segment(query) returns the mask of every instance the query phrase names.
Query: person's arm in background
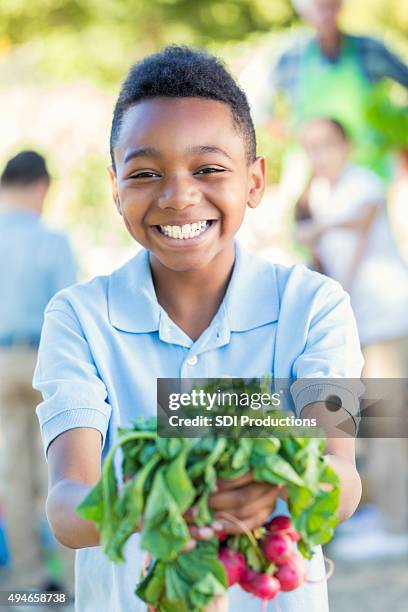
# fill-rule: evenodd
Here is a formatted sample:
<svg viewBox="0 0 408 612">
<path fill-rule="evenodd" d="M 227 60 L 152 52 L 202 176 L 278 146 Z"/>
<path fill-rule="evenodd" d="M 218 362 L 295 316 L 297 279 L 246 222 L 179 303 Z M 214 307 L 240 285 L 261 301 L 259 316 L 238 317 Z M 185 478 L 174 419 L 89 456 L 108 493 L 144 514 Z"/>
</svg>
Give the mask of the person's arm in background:
<svg viewBox="0 0 408 612">
<path fill-rule="evenodd" d="M 310 193 L 311 185 L 313 178 L 313 174 L 307 182 L 304 189 L 299 198 L 296 204 L 295 209 L 295 222 L 300 223 L 312 220 L 312 216 L 310 208 Z"/>
<path fill-rule="evenodd" d="M 378 203 L 366 204 L 366 208 L 358 218 L 352 221 L 336 225 L 336 227 L 344 229 L 353 229 L 357 231 L 359 239 L 357 247 L 354 253 L 353 259 L 347 274 L 347 280 L 344 281 L 343 285 L 346 290 L 350 292 L 351 291 L 354 279 L 365 254 L 369 235 L 369 231 L 378 214 L 380 205 Z"/>
<path fill-rule="evenodd" d="M 388 78 L 398 83 L 408 89 L 408 65 L 404 62 L 396 55 L 389 50 L 381 41 L 371 38 L 365 38 L 362 50 L 363 59 L 368 76 L 376 81 Z"/>
<path fill-rule="evenodd" d="M 318 252 L 315 234 L 316 225 L 315 225 L 310 207 L 310 192 L 313 176 L 311 175 L 305 187 L 296 204 L 294 216 L 295 217 L 294 236 L 296 241 L 301 245 L 308 249 L 310 257 L 310 263 L 313 269 L 324 274 L 324 268 Z"/>
<path fill-rule="evenodd" d="M 382 204 L 378 202 L 372 202 L 364 205 L 356 217 L 345 221 L 331 224 L 327 224 L 323 226 L 315 225 L 310 234 L 310 238 L 312 247 L 317 244 L 322 235 L 327 232 L 335 229 L 354 230 L 358 235 L 358 243 L 349 269 L 347 273 L 347 279 L 343 283 L 343 288 L 350 292 L 357 271 L 365 253 L 370 229 L 378 214 Z"/>
</svg>

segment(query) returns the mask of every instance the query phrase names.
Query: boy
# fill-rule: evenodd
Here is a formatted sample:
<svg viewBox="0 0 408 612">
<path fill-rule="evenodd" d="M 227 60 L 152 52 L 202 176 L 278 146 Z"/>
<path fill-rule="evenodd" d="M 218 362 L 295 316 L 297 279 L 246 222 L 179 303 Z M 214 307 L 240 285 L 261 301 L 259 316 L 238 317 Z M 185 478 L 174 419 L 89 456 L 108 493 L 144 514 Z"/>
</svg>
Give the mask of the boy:
<svg viewBox="0 0 408 612">
<path fill-rule="evenodd" d="M 265 160 L 256 156 L 255 135 L 246 97 L 220 62 L 205 53 L 172 46 L 134 66 L 123 85 L 114 113 L 111 136 L 112 165 L 110 171 L 114 202 L 131 235 L 145 248 L 131 261 L 108 277 L 99 277 L 58 295 L 48 306 L 34 385 L 43 392 L 44 402 L 37 408 L 49 464 L 48 516 L 58 540 L 77 550 L 77 607 L 82 612 L 143 610 L 133 593 L 143 557 L 136 533 L 128 543 L 126 564 L 112 565 L 98 547 L 99 537 L 95 527 L 75 514 L 76 507 L 99 478 L 101 459 L 115 441 L 117 425 L 129 424 L 137 414 L 154 415 L 157 377 L 261 376 L 267 372 L 282 378 L 310 376 L 359 376 L 362 364 L 357 335 L 347 296 L 336 284 L 301 267 L 290 269 L 274 266 L 245 254 L 233 241 L 247 207 L 257 207 L 264 191 Z M 192 539 L 213 537 L 215 528 L 237 533 L 236 525 L 217 516 L 217 511 L 229 511 L 252 528 L 262 525 L 277 505 L 285 507 L 274 486 L 253 483 L 250 473 L 231 483 L 222 483 L 210 500 L 215 513 L 215 524 L 198 530 L 191 527 Z M 360 480 L 355 468 L 353 439 L 330 440 L 327 455 L 343 482 L 341 518 L 352 515 L 360 496 Z M 323 611 L 328 608 L 325 583 L 279 598 L 285 610 Z M 251 609 L 251 599 L 241 590 L 231 595 L 230 610 Z M 310 575 L 320 579 L 324 572 L 320 548 L 310 564 Z M 298 410 L 317 399 L 312 385 L 297 396 Z"/>
</svg>

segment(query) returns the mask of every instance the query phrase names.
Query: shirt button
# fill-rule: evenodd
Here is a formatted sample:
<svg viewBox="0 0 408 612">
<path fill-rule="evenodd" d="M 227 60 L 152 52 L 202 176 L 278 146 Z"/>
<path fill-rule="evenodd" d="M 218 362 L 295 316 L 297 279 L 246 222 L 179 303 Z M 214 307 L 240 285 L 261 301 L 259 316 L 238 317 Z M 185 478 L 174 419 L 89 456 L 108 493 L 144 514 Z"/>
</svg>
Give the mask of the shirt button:
<svg viewBox="0 0 408 612">
<path fill-rule="evenodd" d="M 197 364 L 198 360 L 197 356 L 195 355 L 194 355 L 190 357 L 186 360 L 186 362 L 188 365 L 193 366 Z"/>
</svg>

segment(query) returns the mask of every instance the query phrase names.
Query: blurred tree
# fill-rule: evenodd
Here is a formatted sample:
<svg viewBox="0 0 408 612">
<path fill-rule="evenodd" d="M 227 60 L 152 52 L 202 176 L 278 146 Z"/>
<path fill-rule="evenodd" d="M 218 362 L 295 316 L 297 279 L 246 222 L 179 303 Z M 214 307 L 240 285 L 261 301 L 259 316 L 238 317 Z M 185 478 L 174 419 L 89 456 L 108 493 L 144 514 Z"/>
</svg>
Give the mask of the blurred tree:
<svg viewBox="0 0 408 612">
<path fill-rule="evenodd" d="M 287 28 L 298 21 L 290 0 L 148 0 L 54 0 L 0 0 L 0 59 L 22 44 L 30 43 L 32 56 L 48 75 L 58 79 L 76 78 L 80 75 L 107 84 L 115 83 L 132 60 L 169 42 L 215 46 L 230 42 L 243 42 L 249 36 Z M 345 0 L 345 23 L 348 29 L 363 31 L 371 30 L 391 33 L 400 49 L 405 46 L 408 32 L 408 4 L 399 0 L 361 0 L 357 3 Z"/>
<path fill-rule="evenodd" d="M 0 7 L 0 31 L 2 35 L 8 37 L 12 44 L 21 43 L 35 37 L 49 34 L 57 29 L 69 29 L 79 33 L 96 25 L 104 25 L 110 28 L 113 24 L 120 25 L 122 30 L 132 34 L 135 38 L 147 40 L 154 31 L 158 39 L 166 40 L 166 27 L 175 23 L 186 23 L 197 41 L 242 39 L 248 32 L 259 31 L 267 31 L 272 27 L 284 27 L 290 25 L 294 17 L 294 12 L 289 0 L 200 0 L 151 0 L 147 2 L 140 0 L 67 0 L 32 0 L 28 3 L 23 0 L 2 0 Z"/>
<path fill-rule="evenodd" d="M 260 33 L 289 26 L 295 18 L 290 0 L 170 0 L 103 0 L 29 0 L 3 0 L 0 4 L 0 57 L 23 43 L 31 43 L 32 51 L 49 74 L 65 79 L 80 74 L 107 83 L 114 82 L 134 58 L 170 42 L 205 45 L 230 41 L 242 41 L 250 33 Z"/>
<path fill-rule="evenodd" d="M 54 0 L 0 0 L 0 58 L 22 44 L 31 43 L 31 55 L 49 76 L 63 80 L 83 76 L 109 85 L 117 81 L 132 60 L 170 42 L 215 46 L 233 42 L 242 42 L 250 36 L 286 29 L 299 21 L 293 9 L 291 0 L 148 0 Z M 344 14 L 346 27 L 355 31 L 386 32 L 395 38 L 398 48 L 405 47 L 408 31 L 408 4 L 399 0 L 361 0 L 357 3 L 346 0 Z"/>
</svg>

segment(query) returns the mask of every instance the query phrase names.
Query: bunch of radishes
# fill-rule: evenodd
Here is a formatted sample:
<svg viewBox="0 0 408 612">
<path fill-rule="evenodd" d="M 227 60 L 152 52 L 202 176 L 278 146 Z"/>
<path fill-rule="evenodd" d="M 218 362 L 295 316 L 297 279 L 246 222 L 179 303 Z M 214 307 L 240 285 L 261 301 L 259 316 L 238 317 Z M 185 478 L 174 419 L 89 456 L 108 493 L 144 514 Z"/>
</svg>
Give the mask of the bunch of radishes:
<svg viewBox="0 0 408 612">
<path fill-rule="evenodd" d="M 221 546 L 219 552 L 219 559 L 223 564 L 227 575 L 228 585 L 238 584 L 246 591 L 263 600 L 270 600 L 275 598 L 280 591 L 288 592 L 298 588 L 306 579 L 307 566 L 305 560 L 297 551 L 293 544 L 300 539 L 300 534 L 295 530 L 288 516 L 281 515 L 274 518 L 266 527 L 257 543 L 257 551 L 260 558 L 262 568 L 259 572 L 249 567 L 243 553 L 228 546 L 228 540 L 220 536 Z"/>
</svg>

